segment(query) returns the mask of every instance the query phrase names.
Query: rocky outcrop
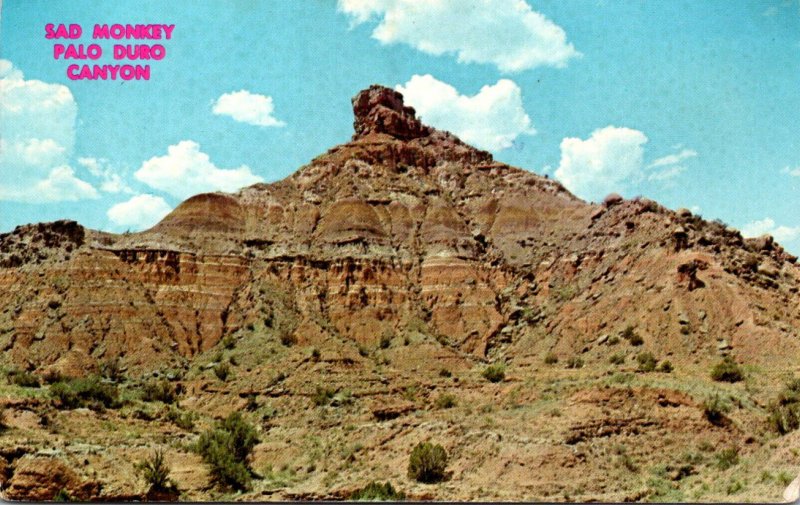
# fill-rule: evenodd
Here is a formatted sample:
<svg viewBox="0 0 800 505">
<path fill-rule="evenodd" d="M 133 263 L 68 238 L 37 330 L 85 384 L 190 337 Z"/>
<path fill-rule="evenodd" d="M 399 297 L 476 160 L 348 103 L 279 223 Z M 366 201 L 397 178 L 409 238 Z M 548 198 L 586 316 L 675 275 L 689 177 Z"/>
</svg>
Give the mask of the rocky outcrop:
<svg viewBox="0 0 800 505">
<path fill-rule="evenodd" d="M 64 492 L 71 499 L 79 501 L 87 501 L 98 496 L 100 489 L 99 482 L 83 480 L 63 462 L 55 458 L 25 457 L 16 462 L 14 473 L 5 492 L 7 498 L 11 500 L 38 501 L 52 501 L 60 492 Z"/>
<path fill-rule="evenodd" d="M 429 127 L 424 125 L 416 118 L 414 108 L 404 105 L 402 94 L 398 92 L 379 85 L 374 85 L 369 88 L 358 93 L 352 100 L 354 115 L 354 140 L 375 133 L 383 133 L 402 140 L 409 140 L 429 135 L 433 130 Z"/>
</svg>

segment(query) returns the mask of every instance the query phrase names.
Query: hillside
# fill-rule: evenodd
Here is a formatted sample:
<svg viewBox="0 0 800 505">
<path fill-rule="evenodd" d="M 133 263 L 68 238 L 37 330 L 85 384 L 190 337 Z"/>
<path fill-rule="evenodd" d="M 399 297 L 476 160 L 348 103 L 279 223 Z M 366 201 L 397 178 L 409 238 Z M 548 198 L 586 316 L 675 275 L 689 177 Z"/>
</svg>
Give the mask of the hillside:
<svg viewBox="0 0 800 505">
<path fill-rule="evenodd" d="M 280 182 L 247 187 L 234 194 L 215 193 L 192 196 L 150 230 L 122 235 L 93 231 L 69 221 L 22 226 L 0 237 L 0 343 L 9 384 L 2 386 L 8 426 L 0 441 L 5 496 L 14 499 L 50 499 L 62 489 L 79 498 L 127 499 L 144 496 L 147 489 L 132 467 L 158 446 L 164 449 L 183 500 L 341 499 L 373 480 L 390 481 L 412 498 L 471 500 L 777 500 L 800 468 L 799 433 L 777 434 L 768 419 L 784 383 L 800 373 L 800 270 L 795 259 L 769 237 L 745 240 L 736 229 L 642 198 L 627 200 L 612 194 L 599 206 L 581 201 L 553 180 L 499 162 L 448 133 L 423 125 L 397 92 L 374 85 L 353 98 L 355 134 L 350 142 L 330 149 Z M 249 490 L 237 494 L 214 485 L 202 460 L 189 447 L 203 430 L 232 411 L 242 411 L 260 435 L 251 462 L 256 475 Z M 63 408 L 45 383 L 100 374 L 122 399 L 114 408 Z M 421 484 L 405 475 L 411 449 L 419 440 L 441 443 L 449 454 L 448 478 L 438 484 Z M 172 402 L 145 400 L 139 390 L 154 379 L 171 385 L 177 396 Z M 727 357 L 739 365 L 742 381 L 714 381 L 710 370 Z M 503 363 L 505 375 L 495 383 L 483 377 L 487 366 Z M 35 470 L 49 465 L 76 468 L 42 479 Z M 174 411 L 194 418 L 194 427 L 177 426 Z M 44 384 L 25 388 L 16 378 L 27 374 Z M 707 407 L 717 397 L 721 418 L 709 418 Z M 726 450 L 736 455 L 736 464 L 720 464 Z M 231 370 L 224 379 L 216 372 L 223 363 Z"/>
</svg>

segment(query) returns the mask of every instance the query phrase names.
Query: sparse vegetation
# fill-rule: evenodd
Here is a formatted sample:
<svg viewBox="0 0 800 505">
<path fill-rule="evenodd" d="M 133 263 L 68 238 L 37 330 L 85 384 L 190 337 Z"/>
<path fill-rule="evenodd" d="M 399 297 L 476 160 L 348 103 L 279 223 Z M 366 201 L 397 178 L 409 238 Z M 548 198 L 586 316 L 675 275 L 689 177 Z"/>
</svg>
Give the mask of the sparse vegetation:
<svg viewBox="0 0 800 505">
<path fill-rule="evenodd" d="M 405 499 L 404 493 L 396 491 L 390 482 L 381 483 L 373 481 L 368 484 L 364 487 L 353 492 L 348 499 L 352 501 L 401 501 Z"/>
<path fill-rule="evenodd" d="M 624 353 L 616 353 L 611 356 L 610 355 L 609 361 L 611 364 L 618 365 L 624 364 L 626 357 Z"/>
<path fill-rule="evenodd" d="M 151 456 L 135 465 L 137 473 L 148 483 L 151 491 L 166 491 L 176 488 L 175 483 L 169 478 L 170 470 L 165 460 L 165 456 L 163 450 L 156 449 Z"/>
<path fill-rule="evenodd" d="M 449 378 L 453 375 L 452 374 L 450 370 L 445 368 L 441 368 L 443 369 L 440 369 L 439 374 L 440 377 Z"/>
<path fill-rule="evenodd" d="M 723 360 L 715 365 L 712 369 L 711 374 L 711 378 L 716 381 L 733 383 L 741 381 L 744 379 L 744 373 L 740 366 L 735 361 L 732 357 L 726 356 Z"/>
<path fill-rule="evenodd" d="M 231 350 L 235 347 L 236 343 L 236 340 L 234 336 L 229 334 L 224 337 L 220 342 L 220 344 L 224 349 Z"/>
<path fill-rule="evenodd" d="M 73 501 L 73 499 L 67 490 L 62 488 L 53 496 L 52 501 L 55 502 L 69 502 Z"/>
<path fill-rule="evenodd" d="M 291 347 L 297 343 L 297 339 L 293 332 L 289 329 L 285 329 L 280 332 L 280 340 L 281 344 L 287 347 Z"/>
<path fill-rule="evenodd" d="M 558 361 L 558 356 L 553 353 L 549 353 L 545 355 L 544 359 L 544 363 L 549 365 L 550 364 L 556 364 Z"/>
<path fill-rule="evenodd" d="M 121 382 L 124 378 L 123 368 L 119 359 L 111 359 L 104 362 L 100 365 L 100 372 L 102 377 L 113 382 Z"/>
<path fill-rule="evenodd" d="M 734 466 L 738 465 L 739 461 L 739 452 L 738 448 L 734 447 L 730 447 L 723 450 L 716 454 L 716 466 L 721 470 L 726 470 Z"/>
<path fill-rule="evenodd" d="M 394 336 L 392 332 L 388 331 L 382 334 L 380 338 L 379 345 L 380 349 L 388 349 L 390 346 Z"/>
<path fill-rule="evenodd" d="M 424 483 L 433 483 L 438 482 L 444 479 L 448 456 L 444 448 L 441 445 L 424 442 L 416 445 L 413 449 L 410 458 L 408 468 L 408 477 Z"/>
<path fill-rule="evenodd" d="M 445 393 L 437 397 L 435 404 L 436 408 L 441 409 L 447 409 L 455 407 L 457 405 L 457 401 L 455 396 L 449 393 Z"/>
<path fill-rule="evenodd" d="M 255 428 L 246 421 L 239 412 L 234 412 L 216 426 L 202 434 L 196 444 L 196 450 L 210 468 L 212 476 L 219 484 L 241 490 L 246 490 L 249 486 L 251 479 L 251 471 L 248 465 L 248 458 L 258 439 Z"/>
<path fill-rule="evenodd" d="M 82 407 L 86 407 L 97 410 L 104 408 L 115 408 L 120 406 L 119 393 L 115 385 L 102 382 L 98 376 L 94 375 L 84 378 L 75 379 L 55 383 L 50 386 L 50 395 L 59 408 L 72 409 Z"/>
<path fill-rule="evenodd" d="M 571 369 L 581 369 L 584 365 L 584 361 L 581 357 L 577 356 L 572 356 L 567 360 L 566 364 L 566 368 Z"/>
<path fill-rule="evenodd" d="M 29 371 L 21 370 L 13 370 L 7 374 L 9 383 L 17 386 L 31 388 L 37 388 L 41 385 L 38 377 Z"/>
<path fill-rule="evenodd" d="M 505 376 L 506 367 L 504 363 L 496 363 L 488 366 L 483 370 L 482 375 L 484 378 L 493 383 L 500 382 L 504 380 Z"/>
<path fill-rule="evenodd" d="M 778 396 L 777 400 L 769 405 L 769 412 L 768 421 L 771 427 L 780 434 L 783 435 L 800 428 L 800 379 L 794 379 L 788 383 L 784 389 Z"/>
</svg>

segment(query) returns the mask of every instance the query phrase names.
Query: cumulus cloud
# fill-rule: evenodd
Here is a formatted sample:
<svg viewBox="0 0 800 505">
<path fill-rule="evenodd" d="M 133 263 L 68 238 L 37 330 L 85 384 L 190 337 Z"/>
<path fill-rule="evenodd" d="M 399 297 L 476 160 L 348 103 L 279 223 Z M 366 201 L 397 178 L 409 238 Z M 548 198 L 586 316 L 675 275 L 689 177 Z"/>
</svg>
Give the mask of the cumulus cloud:
<svg viewBox="0 0 800 505">
<path fill-rule="evenodd" d="M 455 54 L 459 62 L 493 64 L 503 72 L 517 72 L 541 66 L 564 67 L 570 59 L 581 55 L 568 40 L 564 30 L 540 13 L 535 11 L 523 0 L 446 0 L 430 1 L 408 0 L 338 0 L 338 10 L 349 15 L 354 25 L 377 21 L 371 36 L 383 44 L 404 43 L 424 53 L 434 55 Z"/>
<path fill-rule="evenodd" d="M 643 155 L 643 146 L 649 139 L 639 130 L 622 127 L 609 126 L 594 131 L 588 139 L 565 137 L 561 143 L 561 161 L 554 174 L 569 190 L 582 198 L 593 200 L 599 200 L 609 193 L 622 191 L 629 183 L 638 181 L 642 177 Z"/>
<path fill-rule="evenodd" d="M 87 169 L 92 176 L 100 179 L 100 183 L 99 187 L 101 191 L 109 193 L 126 193 L 133 194 L 133 190 L 130 188 L 121 175 L 116 172 L 110 165 L 108 159 L 100 158 L 82 157 L 77 159 L 78 164 Z"/>
<path fill-rule="evenodd" d="M 451 85 L 436 79 L 430 75 L 415 75 L 404 85 L 397 85 L 396 89 L 404 95 L 404 101 L 415 108 L 420 118 L 427 124 L 452 132 L 468 143 L 484 149 L 495 151 L 510 147 L 520 134 L 535 134 L 531 121 L 523 107 L 520 88 L 511 80 L 501 79 L 496 84 L 483 86 L 479 92 L 472 96 L 462 95 Z"/>
<path fill-rule="evenodd" d="M 767 218 L 750 222 L 742 227 L 741 232 L 743 236 L 749 238 L 758 237 L 764 235 L 771 235 L 779 242 L 789 242 L 800 238 L 800 226 L 796 227 L 792 227 L 781 225 L 777 225 L 775 221 L 771 218 Z"/>
<path fill-rule="evenodd" d="M 258 94 L 253 94 L 246 90 L 240 90 L 240 91 L 224 94 L 219 97 L 214 104 L 212 112 L 217 115 L 226 115 L 232 117 L 234 120 L 258 126 L 265 126 L 280 127 L 286 124 L 273 116 L 274 106 L 272 97 Z"/>
<path fill-rule="evenodd" d="M 107 215 L 112 224 L 118 229 L 127 229 L 133 231 L 137 231 L 149 228 L 156 224 L 168 214 L 172 209 L 163 198 L 149 194 L 140 194 L 133 197 L 126 201 L 114 205 L 107 211 Z"/>
<path fill-rule="evenodd" d="M 145 161 L 134 175 L 137 179 L 152 187 L 179 198 L 185 198 L 194 194 L 219 190 L 229 192 L 262 181 L 262 178 L 254 174 L 248 166 L 244 165 L 234 169 L 222 169 L 214 165 L 207 154 L 200 151 L 200 145 L 190 140 L 183 140 L 176 144 L 169 146 L 165 156 L 157 156 Z"/>
<path fill-rule="evenodd" d="M 36 202 L 73 201 L 85 198 L 97 198 L 97 192 L 90 184 L 78 178 L 68 162 L 74 147 L 77 106 L 70 91 L 66 86 L 25 79 L 23 73 L 7 60 L 0 60 L 0 145 L 0 199 L 13 201 Z"/>
</svg>

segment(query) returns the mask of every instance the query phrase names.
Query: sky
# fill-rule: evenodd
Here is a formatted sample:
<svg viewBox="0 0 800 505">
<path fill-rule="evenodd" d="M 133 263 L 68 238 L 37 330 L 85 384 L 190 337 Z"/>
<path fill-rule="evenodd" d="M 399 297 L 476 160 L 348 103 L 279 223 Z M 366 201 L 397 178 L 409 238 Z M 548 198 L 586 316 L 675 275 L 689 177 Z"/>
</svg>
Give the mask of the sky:
<svg viewBox="0 0 800 505">
<path fill-rule="evenodd" d="M 671 208 L 688 208 L 708 219 L 719 219 L 751 236 L 769 233 L 796 255 L 800 250 L 800 4 L 797 0 L 728 1 L 498 0 L 308 0 L 232 0 L 200 3 L 194 0 L 3 0 L 0 15 L 0 233 L 29 222 L 74 219 L 91 228 L 120 232 L 148 229 L 192 193 L 235 190 L 245 185 L 282 179 L 330 147 L 348 141 L 352 133 L 351 96 L 376 82 L 400 90 L 425 122 L 490 151 L 500 161 L 557 179 L 579 197 L 597 202 L 610 192 L 652 198 Z M 173 25 L 169 39 L 149 39 L 93 40 L 94 25 Z M 150 79 L 70 79 L 68 68 L 86 65 L 149 65 Z M 113 59 L 113 44 L 163 46 L 163 59 Z M 80 24 L 83 32 L 78 39 L 63 38 L 58 25 Z M 97 60 L 64 57 L 82 55 L 94 43 L 104 52 Z M 55 44 L 75 47 L 55 58 Z"/>
</svg>

